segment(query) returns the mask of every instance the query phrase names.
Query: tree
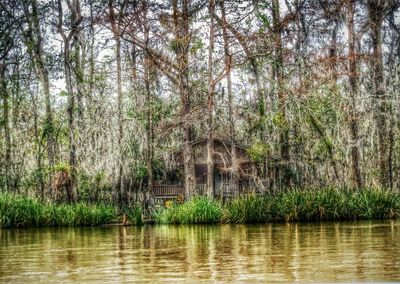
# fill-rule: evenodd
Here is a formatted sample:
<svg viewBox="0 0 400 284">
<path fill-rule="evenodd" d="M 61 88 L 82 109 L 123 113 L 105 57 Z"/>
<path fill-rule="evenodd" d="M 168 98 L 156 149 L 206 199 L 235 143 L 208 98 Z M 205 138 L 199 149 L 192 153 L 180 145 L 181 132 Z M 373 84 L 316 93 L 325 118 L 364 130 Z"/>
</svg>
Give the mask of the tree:
<svg viewBox="0 0 400 284">
<path fill-rule="evenodd" d="M 392 170 L 391 157 L 389 157 L 389 140 L 390 140 L 388 127 L 389 115 L 391 107 L 390 99 L 387 96 L 385 89 L 385 83 L 382 50 L 382 25 L 387 11 L 394 2 L 392 1 L 375 1 L 369 0 L 367 2 L 369 23 L 371 32 L 372 50 L 371 66 L 373 78 L 373 87 L 376 109 L 376 125 L 378 130 L 379 146 L 379 159 L 380 183 L 383 188 L 391 187 L 392 183 Z"/>
<path fill-rule="evenodd" d="M 69 13 L 70 13 L 70 29 L 68 33 L 66 33 L 63 26 L 64 16 L 63 6 L 61 0 L 58 0 L 57 4 L 58 10 L 58 18 L 57 29 L 63 40 L 64 48 L 63 52 L 64 58 L 64 74 L 66 83 L 66 87 L 68 95 L 68 105 L 67 109 L 68 117 L 69 139 L 69 165 L 71 178 L 66 187 L 68 201 L 71 202 L 75 201 L 76 197 L 76 191 L 75 193 L 76 183 L 77 157 L 76 154 L 76 132 L 75 117 L 74 113 L 76 92 L 74 90 L 73 77 L 74 59 L 76 64 L 77 56 L 72 56 L 71 52 L 78 43 L 78 35 L 82 18 L 80 7 L 80 1 L 78 0 L 67 1 Z"/>
<path fill-rule="evenodd" d="M 113 0 L 108 2 L 109 16 L 109 20 L 111 25 L 111 29 L 113 34 L 116 45 L 115 49 L 116 51 L 116 63 L 117 85 L 117 102 L 118 130 L 118 136 L 117 141 L 119 153 L 119 160 L 118 167 L 117 180 L 119 196 L 119 203 L 122 204 L 126 203 L 126 192 L 124 188 L 123 177 L 123 161 L 124 155 L 122 147 L 123 135 L 123 103 L 122 80 L 121 57 L 121 23 L 125 4 L 125 0 L 121 3 L 119 9 L 118 16 L 115 15 L 113 4 Z"/>
<path fill-rule="evenodd" d="M 350 117 L 349 121 L 351 137 L 352 141 L 351 151 L 352 169 L 352 177 L 353 183 L 356 188 L 362 188 L 362 181 L 360 168 L 359 161 L 359 150 L 357 145 L 359 140 L 358 121 L 357 122 L 358 116 L 356 112 L 356 99 L 359 91 L 358 89 L 357 58 L 355 37 L 354 24 L 354 17 L 355 1 L 353 0 L 349 0 L 346 7 L 347 17 L 348 47 L 348 59 L 349 63 L 348 70 L 349 74 L 348 77 L 350 89 L 350 111 L 349 115 Z"/>
</svg>

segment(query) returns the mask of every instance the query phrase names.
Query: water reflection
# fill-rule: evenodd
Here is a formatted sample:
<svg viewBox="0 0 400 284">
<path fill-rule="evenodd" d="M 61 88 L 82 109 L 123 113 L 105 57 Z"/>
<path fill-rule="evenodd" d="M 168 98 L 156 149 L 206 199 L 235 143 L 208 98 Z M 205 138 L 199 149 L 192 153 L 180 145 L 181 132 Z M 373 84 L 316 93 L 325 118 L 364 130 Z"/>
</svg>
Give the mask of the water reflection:
<svg viewBox="0 0 400 284">
<path fill-rule="evenodd" d="M 285 224 L 198 226 L 171 226 L 72 228 L 33 229 L 19 230 L 0 230 L 0 279 L 6 282 L 49 281 L 80 282 L 84 281 L 121 282 L 148 281 L 161 280 L 167 282 L 184 280 L 207 281 L 326 281 L 375 280 L 400 280 L 400 222 L 396 221 L 381 222 Z"/>
</svg>

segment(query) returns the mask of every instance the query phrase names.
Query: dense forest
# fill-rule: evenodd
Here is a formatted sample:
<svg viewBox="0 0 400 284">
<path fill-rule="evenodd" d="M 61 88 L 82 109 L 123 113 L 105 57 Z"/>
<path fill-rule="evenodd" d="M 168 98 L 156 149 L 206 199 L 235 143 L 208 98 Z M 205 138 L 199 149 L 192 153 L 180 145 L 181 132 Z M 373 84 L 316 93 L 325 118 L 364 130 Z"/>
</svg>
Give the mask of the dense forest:
<svg viewBox="0 0 400 284">
<path fill-rule="evenodd" d="M 182 178 L 189 198 L 195 186 L 192 142 L 205 137 L 207 142 L 208 172 L 213 172 L 213 138 L 218 138 L 246 145 L 248 154 L 258 167 L 251 178 L 256 186 L 277 190 L 331 186 L 355 189 L 375 186 L 394 191 L 400 189 L 400 118 L 400 3 L 395 0 L 275 0 L 268 1 L 201 0 L 6 0 L 0 2 L 0 190 L 28 194 L 48 200 L 66 199 L 70 201 L 109 198 L 121 202 L 137 198 L 151 200 L 154 180 L 160 180 L 175 168 L 169 154 L 180 150 L 183 154 Z M 209 178 L 207 182 L 208 188 L 214 182 Z M 231 165 L 232 175 L 236 168 Z"/>
</svg>

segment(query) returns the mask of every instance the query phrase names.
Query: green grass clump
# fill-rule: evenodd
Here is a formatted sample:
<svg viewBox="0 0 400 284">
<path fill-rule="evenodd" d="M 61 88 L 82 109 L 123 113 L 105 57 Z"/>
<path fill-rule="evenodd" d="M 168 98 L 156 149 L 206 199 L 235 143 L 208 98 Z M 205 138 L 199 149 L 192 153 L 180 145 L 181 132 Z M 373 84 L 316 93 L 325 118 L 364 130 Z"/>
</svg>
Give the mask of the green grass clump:
<svg viewBox="0 0 400 284">
<path fill-rule="evenodd" d="M 85 203 L 67 204 L 56 204 L 41 202 L 34 198 L 23 196 L 19 196 L 8 194 L 0 194 L 0 228 L 23 227 L 34 227 L 57 226 L 91 226 L 110 223 L 117 221 L 117 211 L 114 207 L 101 204 L 90 205 Z"/>
<path fill-rule="evenodd" d="M 178 215 L 176 213 L 178 210 L 179 205 L 173 204 L 172 206 L 167 208 L 165 207 L 159 207 L 155 209 L 152 215 L 155 223 L 160 224 L 174 224 L 179 223 L 176 216 Z"/>
<path fill-rule="evenodd" d="M 315 221 L 330 220 L 347 219 L 346 206 L 346 191 L 341 191 L 331 188 L 327 188 L 322 190 L 291 190 L 287 192 L 280 193 L 275 196 L 273 210 L 274 208 L 273 216 L 276 221 Z"/>
<path fill-rule="evenodd" d="M 364 189 L 356 191 L 352 191 L 345 189 L 326 188 L 319 190 L 292 190 L 277 194 L 273 199 L 273 203 L 271 215 L 275 221 L 317 221 L 340 220 L 382 219 L 395 218 L 400 217 L 400 194 L 381 190 L 371 189 Z"/>
<path fill-rule="evenodd" d="M 222 207 L 220 203 L 214 200 L 210 199 L 206 197 L 199 196 L 194 198 L 187 202 L 182 204 L 175 204 L 168 208 L 159 208 L 153 213 L 153 217 L 156 223 L 163 224 L 201 224 L 220 223 L 222 216 Z"/>
<path fill-rule="evenodd" d="M 141 225 L 144 223 L 143 216 L 143 210 L 140 204 L 134 204 L 133 206 L 127 207 L 124 208 L 123 211 L 126 215 L 130 223 L 136 225 Z"/>
<path fill-rule="evenodd" d="M 230 201 L 225 205 L 224 210 L 223 222 L 242 223 L 258 223 L 262 222 L 271 221 L 273 217 L 271 214 L 272 199 L 270 196 L 260 197 L 252 194 L 250 195 L 239 197 Z"/>
<path fill-rule="evenodd" d="M 378 190 L 365 190 L 354 193 L 348 200 L 348 214 L 349 218 L 360 219 L 392 219 L 400 217 L 400 194 L 393 192 Z"/>
<path fill-rule="evenodd" d="M 22 196 L 18 197 L 8 194 L 0 194 L 0 227 L 17 227 L 40 226 L 44 222 L 46 222 L 46 218 L 45 218 L 42 204 L 38 200 L 27 197 Z"/>
</svg>

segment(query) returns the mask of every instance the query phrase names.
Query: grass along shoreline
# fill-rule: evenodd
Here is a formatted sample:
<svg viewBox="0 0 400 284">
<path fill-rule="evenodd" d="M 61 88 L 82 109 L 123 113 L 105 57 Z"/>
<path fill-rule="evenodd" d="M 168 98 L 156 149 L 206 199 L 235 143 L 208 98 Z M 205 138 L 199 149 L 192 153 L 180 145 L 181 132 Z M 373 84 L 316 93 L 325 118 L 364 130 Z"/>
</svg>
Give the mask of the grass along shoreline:
<svg viewBox="0 0 400 284">
<path fill-rule="evenodd" d="M 24 196 L 8 194 L 3 194 L 0 194 L 0 228 L 38 227 L 60 227 L 83 226 L 95 226 L 115 222 L 118 217 L 117 211 L 114 207 L 101 204 L 88 205 L 84 203 L 68 204 L 59 204 L 42 202 L 35 198 Z"/>
<path fill-rule="evenodd" d="M 158 207 L 152 213 L 151 219 L 158 224 L 207 224 L 230 223 L 256 223 L 279 222 L 314 221 L 349 220 L 378 219 L 394 219 L 400 217 L 400 193 L 371 189 L 366 189 L 354 191 L 330 188 L 318 190 L 290 190 L 273 195 L 258 196 L 250 195 L 239 197 L 223 204 L 218 201 L 209 199 L 205 197 L 196 197 L 189 201 L 181 204 L 171 204 L 167 207 Z M 142 209 L 138 206 L 132 206 L 119 211 L 116 207 L 100 204 L 89 205 L 84 203 L 68 204 L 56 204 L 41 202 L 34 198 L 4 194 L 0 194 L 0 228 L 62 226 L 93 226 L 121 222 L 122 214 L 126 215 L 130 223 L 139 225 L 144 223 Z"/>
</svg>

